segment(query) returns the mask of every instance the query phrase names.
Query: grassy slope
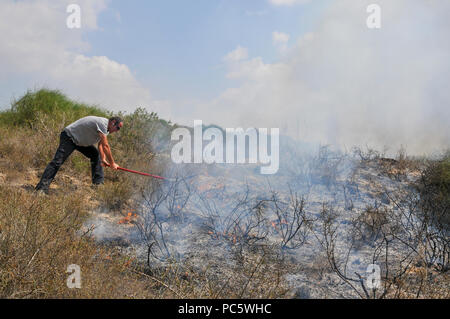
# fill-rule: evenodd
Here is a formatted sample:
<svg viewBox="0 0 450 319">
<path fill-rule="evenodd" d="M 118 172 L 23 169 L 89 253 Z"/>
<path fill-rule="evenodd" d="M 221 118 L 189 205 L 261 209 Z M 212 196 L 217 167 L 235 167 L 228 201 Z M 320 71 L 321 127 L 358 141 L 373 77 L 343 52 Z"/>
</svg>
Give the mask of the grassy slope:
<svg viewBox="0 0 450 319">
<path fill-rule="evenodd" d="M 95 107 L 71 101 L 58 91 L 41 90 L 36 92 L 29 92 L 13 104 L 10 110 L 0 113 L 0 298 L 45 297 L 90 297 L 105 298 L 128 297 L 154 297 L 153 281 L 149 282 L 130 270 L 130 256 L 122 256 L 110 248 L 98 246 L 87 234 L 79 236 L 84 230 L 82 226 L 88 215 L 88 211 L 101 207 L 114 208 L 118 215 L 131 204 L 131 187 L 139 187 L 135 179 L 106 170 L 105 186 L 96 191 L 90 188 L 90 165 L 87 159 L 76 151 L 63 166 L 51 188 L 51 196 L 38 196 L 31 191 L 56 150 L 60 131 L 67 125 L 83 116 L 92 115 L 109 117 L 110 113 Z M 135 168 L 149 169 L 153 155 L 150 148 L 145 149 L 139 146 L 144 138 L 144 131 L 156 127 L 164 127 L 166 132 L 170 131 L 169 124 L 159 120 L 155 114 L 149 114 L 139 109 L 135 114 L 124 116 L 125 126 L 120 135 L 111 136 L 110 140 L 116 160 L 121 164 L 124 160 Z M 66 285 L 67 266 L 71 264 L 78 264 L 82 268 L 83 289 L 68 289 Z"/>
<path fill-rule="evenodd" d="M 98 209 L 108 209 L 111 214 L 126 214 L 133 204 L 133 193 L 139 193 L 145 180 L 106 170 L 105 186 L 97 190 L 91 189 L 89 161 L 76 151 L 63 166 L 53 184 L 51 197 L 38 196 L 31 191 L 56 150 L 59 134 L 64 127 L 82 116 L 93 115 L 109 117 L 110 113 L 97 107 L 71 101 L 59 92 L 47 90 L 26 93 L 22 98 L 12 104 L 11 109 L 0 113 L 0 298 L 110 298 L 137 297 L 150 298 L 173 297 L 237 297 L 233 294 L 243 289 L 231 285 L 225 289 L 221 283 L 201 272 L 185 268 L 181 269 L 175 264 L 151 275 L 141 273 L 142 268 L 129 256 L 123 255 L 112 247 L 101 246 L 94 242 L 82 225 L 91 211 Z M 125 123 L 123 130 L 109 138 L 116 161 L 123 166 L 161 174 L 163 168 L 153 153 L 164 153 L 167 149 L 166 142 L 173 126 L 151 113 L 138 109 L 135 113 L 123 116 Z M 442 161 L 433 163 L 425 179 L 433 191 L 429 203 L 441 202 L 448 208 L 449 194 L 449 158 L 448 154 Z M 66 269 L 69 264 L 79 264 L 82 272 L 82 289 L 68 289 L 66 285 L 67 274 Z M 268 280 L 268 271 L 263 269 L 253 276 Z M 252 274 L 254 265 L 250 262 L 246 266 Z M 275 288 L 273 297 L 281 297 Z M 255 293 L 247 297 L 261 296 Z M 262 291 L 262 284 L 256 284 Z"/>
<path fill-rule="evenodd" d="M 230 283 L 228 278 L 211 277 L 208 264 L 202 268 L 172 262 L 162 269 L 149 269 L 128 254 L 124 255 L 117 248 L 96 243 L 83 223 L 94 210 L 108 211 L 108 216 L 116 217 L 125 216 L 133 207 L 133 194 L 139 194 L 147 179 L 105 169 L 105 185 L 97 189 L 91 189 L 89 160 L 77 152 L 73 153 L 59 171 L 50 190 L 50 196 L 37 195 L 32 191 L 44 169 L 53 156 L 58 144 L 59 134 L 64 127 L 82 116 L 90 115 L 109 116 L 109 113 L 96 107 L 70 101 L 58 91 L 41 90 L 36 92 L 29 92 L 12 105 L 11 109 L 0 113 L 0 298 L 223 298 L 238 297 L 245 289 L 247 298 L 265 297 L 280 297 L 281 285 L 267 273 L 273 274 L 254 258 L 247 258 L 234 277 L 243 277 Z M 123 166 L 162 175 L 167 156 L 168 144 L 172 124 L 158 118 L 156 114 L 138 108 L 133 114 L 127 115 L 120 114 L 126 123 L 120 132 L 109 137 L 115 160 Z M 68 275 L 67 268 L 72 263 L 81 267 L 82 289 L 68 289 L 66 283 Z M 252 284 L 245 280 L 246 276 L 252 277 Z"/>
</svg>

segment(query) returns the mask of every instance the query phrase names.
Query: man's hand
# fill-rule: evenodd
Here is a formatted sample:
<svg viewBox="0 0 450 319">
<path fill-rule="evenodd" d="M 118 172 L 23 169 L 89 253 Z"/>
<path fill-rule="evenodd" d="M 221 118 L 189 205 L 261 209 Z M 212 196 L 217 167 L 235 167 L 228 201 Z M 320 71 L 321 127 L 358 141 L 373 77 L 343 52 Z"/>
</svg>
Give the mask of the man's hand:
<svg viewBox="0 0 450 319">
<path fill-rule="evenodd" d="M 102 166 L 107 167 L 109 167 L 115 170 L 117 170 L 119 167 L 119 165 L 115 163 L 111 164 L 106 161 L 107 160 L 102 160 Z"/>
<path fill-rule="evenodd" d="M 110 166 L 109 162 L 105 159 L 103 159 L 101 165 L 104 167 L 109 167 Z"/>
</svg>

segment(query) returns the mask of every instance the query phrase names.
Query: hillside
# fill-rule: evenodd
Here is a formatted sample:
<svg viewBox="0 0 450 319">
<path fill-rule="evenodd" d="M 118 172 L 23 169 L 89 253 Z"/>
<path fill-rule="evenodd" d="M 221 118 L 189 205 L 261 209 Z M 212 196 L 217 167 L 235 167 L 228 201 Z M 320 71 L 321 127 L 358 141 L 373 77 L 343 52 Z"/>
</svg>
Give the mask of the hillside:
<svg viewBox="0 0 450 319">
<path fill-rule="evenodd" d="M 48 196 L 34 193 L 33 189 L 57 147 L 59 133 L 64 127 L 82 116 L 93 115 L 109 117 L 113 114 L 100 108 L 72 101 L 58 91 L 41 90 L 27 93 L 12 104 L 10 109 L 0 113 L 0 298 L 449 298 L 449 243 L 450 169 L 448 152 L 437 158 L 411 158 L 401 150 L 396 158 L 387 158 L 377 151 L 356 149 L 350 155 L 321 146 L 316 153 L 305 150 L 293 141 L 284 142 L 279 174 L 270 177 L 258 174 L 258 165 L 170 165 L 170 131 L 177 126 L 141 108 L 130 114 L 119 114 L 124 120 L 123 130 L 109 138 L 115 160 L 122 166 L 173 178 L 171 183 L 127 173 L 105 169 L 105 185 L 91 188 L 89 160 L 75 151 L 58 173 Z M 367 290 L 366 269 L 369 264 L 380 264 L 382 285 L 378 290 Z M 82 289 L 69 289 L 66 284 L 68 265 L 81 266 Z"/>
<path fill-rule="evenodd" d="M 121 254 L 114 247 L 97 243 L 84 224 L 91 213 L 98 209 L 107 209 L 112 219 L 119 220 L 127 215 L 127 210 L 132 204 L 132 189 L 137 191 L 142 179 L 132 179 L 127 175 L 105 170 L 105 185 L 97 189 L 90 188 L 90 162 L 76 151 L 64 164 L 51 187 L 50 196 L 39 196 L 33 190 L 46 166 L 53 156 L 59 141 L 59 134 L 65 126 L 83 116 L 92 115 L 109 117 L 110 113 L 97 107 L 71 101 L 58 91 L 43 90 L 29 92 L 13 103 L 10 109 L 0 113 L 0 298 L 63 298 L 67 297 L 86 298 L 104 298 L 153 297 L 162 296 L 157 281 L 149 279 L 144 275 L 136 275 L 136 269 L 129 268 L 134 256 Z M 143 110 L 138 110 L 133 114 L 122 116 L 126 124 L 121 136 L 109 138 L 117 163 L 126 163 L 137 169 L 148 170 L 152 168 L 154 155 L 147 139 L 143 132 L 162 127 L 170 131 L 170 124 Z M 75 263 L 81 267 L 84 289 L 67 289 L 67 266 Z"/>
</svg>

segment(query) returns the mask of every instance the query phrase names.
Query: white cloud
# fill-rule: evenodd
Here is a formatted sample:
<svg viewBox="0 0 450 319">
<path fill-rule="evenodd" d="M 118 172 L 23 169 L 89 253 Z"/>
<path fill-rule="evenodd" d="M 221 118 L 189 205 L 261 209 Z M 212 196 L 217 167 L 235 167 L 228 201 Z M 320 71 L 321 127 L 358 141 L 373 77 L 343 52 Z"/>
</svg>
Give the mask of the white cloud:
<svg viewBox="0 0 450 319">
<path fill-rule="evenodd" d="M 140 84 L 127 66 L 112 60 L 105 56 L 87 56 L 90 47 L 83 37 L 84 32 L 98 29 L 97 19 L 99 14 L 106 9 L 108 1 L 104 0 L 81 0 L 77 1 L 81 8 L 81 29 L 67 29 L 66 20 L 69 15 L 66 11 L 66 6 L 74 1 L 68 0 L 56 1 L 44 0 L 26 1 L 1 0 L 0 5 L 0 67 L 2 71 L 0 75 L 0 83 L 8 81 L 9 77 L 26 78 L 28 82 L 33 82 L 35 87 L 44 86 L 62 90 L 71 97 L 89 103 L 94 103 L 112 110 L 132 110 L 136 107 L 151 104 L 151 98 L 149 90 Z"/>
<path fill-rule="evenodd" d="M 274 44 L 284 44 L 288 42 L 290 37 L 288 34 L 281 32 L 274 31 L 273 33 L 272 31 L 272 39 Z"/>
<path fill-rule="evenodd" d="M 273 33 L 272 31 L 272 41 L 274 45 L 278 49 L 280 53 L 284 54 L 288 49 L 287 43 L 289 42 L 290 36 L 291 35 L 281 32 L 274 31 Z"/>
<path fill-rule="evenodd" d="M 326 143 L 334 143 L 350 147 L 354 145 L 389 146 L 393 150 L 404 144 L 410 152 L 418 154 L 449 146 L 450 136 L 450 92 L 447 88 L 450 76 L 449 37 L 450 23 L 445 13 L 450 11 L 450 2 L 443 0 L 425 2 L 400 0 L 395 1 L 379 0 L 382 10 L 383 27 L 379 30 L 371 30 L 366 27 L 366 8 L 371 1 L 340 0 L 332 3 L 313 31 L 301 37 L 279 62 L 270 64 L 264 63 L 261 57 L 241 59 L 229 64 L 227 77 L 239 79 L 239 86 L 227 89 L 215 99 L 204 105 L 203 113 L 208 115 L 211 121 L 229 127 L 281 127 L 280 132 L 305 140 Z"/>
<path fill-rule="evenodd" d="M 273 65 L 267 64 L 264 63 L 261 57 L 257 57 L 252 59 L 246 60 L 242 60 L 238 62 L 229 65 L 229 71 L 226 76 L 231 79 L 250 79 L 257 80 L 263 76 L 270 75 L 270 71 Z"/>
<path fill-rule="evenodd" d="M 272 5 L 279 6 L 291 6 L 297 4 L 305 4 L 311 1 L 312 0 L 269 0 L 269 1 Z"/>
<path fill-rule="evenodd" d="M 248 56 L 248 49 L 240 46 L 237 47 L 237 48 L 229 53 L 224 57 L 224 61 L 229 62 L 236 62 L 247 58 Z"/>
<path fill-rule="evenodd" d="M 63 83 L 62 86 L 70 95 L 82 97 L 83 100 L 88 99 L 89 102 L 98 104 L 109 109 L 118 110 L 133 110 L 135 107 L 148 105 L 151 100 L 149 91 L 140 84 L 135 78 L 127 66 L 114 61 L 104 56 L 87 57 L 81 54 L 69 54 L 67 57 L 67 64 L 60 65 L 60 68 L 53 68 L 49 73 L 51 77 L 50 87 L 56 87 L 59 83 Z"/>
</svg>

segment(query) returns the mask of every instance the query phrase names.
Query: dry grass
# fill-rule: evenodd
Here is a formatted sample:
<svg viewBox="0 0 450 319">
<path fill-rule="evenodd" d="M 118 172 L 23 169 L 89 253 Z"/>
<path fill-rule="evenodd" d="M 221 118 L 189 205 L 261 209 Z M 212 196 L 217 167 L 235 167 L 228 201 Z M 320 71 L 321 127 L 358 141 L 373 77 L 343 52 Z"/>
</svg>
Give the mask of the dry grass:
<svg viewBox="0 0 450 319">
<path fill-rule="evenodd" d="M 254 298 L 282 296 L 285 290 L 280 263 L 274 263 L 269 254 L 262 258 L 260 254 L 249 254 L 239 262 L 219 273 L 213 270 L 216 264 L 200 268 L 188 263 L 172 263 L 163 268 L 151 269 L 136 260 L 132 253 L 122 253 L 118 248 L 96 242 L 84 224 L 92 212 L 99 208 L 109 210 L 111 214 L 133 206 L 133 199 L 141 193 L 148 181 L 146 177 L 105 169 L 105 185 L 95 188 L 90 187 L 90 161 L 75 151 L 61 168 L 50 188 L 50 196 L 36 194 L 33 190 L 47 164 L 51 160 L 58 145 L 60 132 L 72 119 L 70 115 L 60 114 L 54 119 L 43 111 L 29 117 L 27 112 L 17 114 L 10 112 L 5 116 L 0 116 L 0 298 L 172 298 L 176 297 L 203 298 L 248 297 Z M 165 163 L 156 161 L 151 149 L 141 146 L 156 143 L 159 153 L 164 146 L 163 140 L 168 128 L 167 123 L 158 121 L 154 114 L 145 114 L 141 111 L 124 118 L 126 124 L 121 132 L 110 137 L 110 141 L 116 161 L 122 166 L 137 170 L 162 174 Z M 68 276 L 67 267 L 73 263 L 81 267 L 81 289 L 69 289 L 66 283 Z M 156 131 L 159 141 L 140 141 Z M 8 120 L 21 119 L 25 124 L 10 125 Z M 39 101 L 33 100 L 38 109 Z"/>
<path fill-rule="evenodd" d="M 99 112 L 92 108 L 75 107 L 58 94 L 56 100 L 64 106 L 53 119 L 52 114 L 59 110 L 40 111 L 39 101 L 29 94 L 20 106 L 19 113 L 0 114 L 0 298 L 281 298 L 289 296 L 288 287 L 285 277 L 289 268 L 287 262 L 269 245 L 240 250 L 235 256 L 223 254 L 222 259 L 199 257 L 180 262 L 171 261 L 159 267 L 152 267 L 137 260 L 132 253 L 123 253 L 119 248 L 98 243 L 92 238 L 90 229 L 86 229 L 85 222 L 92 212 L 98 209 L 107 209 L 111 215 L 124 210 L 133 210 L 134 200 L 145 188 L 148 181 L 146 177 L 106 169 L 105 185 L 90 189 L 90 162 L 76 151 L 63 166 L 51 187 L 51 196 L 38 195 L 32 191 L 45 167 L 53 156 L 58 144 L 60 130 L 88 110 Z M 163 152 L 170 125 L 157 119 L 156 115 L 139 111 L 125 118 L 124 130 L 109 137 L 114 156 L 120 166 L 161 175 L 164 169 L 164 161 L 158 163 L 154 154 Z M 402 298 L 448 298 L 448 275 L 417 267 L 408 269 L 408 274 L 392 283 L 392 289 L 385 297 Z M 408 173 L 417 169 L 417 162 L 410 160 L 402 151 L 396 160 L 385 160 L 376 154 L 360 155 L 363 163 L 378 160 L 383 172 L 400 180 Z M 356 222 L 363 233 L 370 237 L 384 229 L 387 215 L 385 211 L 367 208 Z M 331 187 L 336 181 L 336 171 L 341 158 L 334 158 L 324 149 L 320 159 L 324 164 L 318 168 L 322 182 Z M 82 289 L 69 289 L 65 283 L 69 275 L 66 271 L 71 263 L 81 266 Z M 324 264 L 323 252 L 317 252 L 320 257 L 311 269 L 319 279 L 332 268 Z M 448 191 L 448 179 L 437 184 L 441 192 L 443 184 Z M 44 100 L 53 98 L 51 93 L 43 92 Z M 17 120 L 15 125 L 8 125 L 8 120 Z"/>
<path fill-rule="evenodd" d="M 62 113 L 53 118 L 48 114 L 40 112 L 26 121 L 26 125 L 11 125 L 11 121 L 24 118 L 23 114 L 10 112 L 5 115 L 1 113 L 0 130 L 0 297 L 5 298 L 122 298 L 130 297 L 153 298 L 152 281 L 146 280 L 132 272 L 132 256 L 124 255 L 111 248 L 98 244 L 92 239 L 90 231 L 84 229 L 83 225 L 91 211 L 99 206 L 119 208 L 130 200 L 129 187 L 131 183 L 130 176 L 119 176 L 106 169 L 106 184 L 104 190 L 90 188 L 90 161 L 76 151 L 61 168 L 51 187 L 50 196 L 44 196 L 34 193 L 32 189 L 37 183 L 45 167 L 52 158 L 58 145 L 60 132 L 72 119 L 68 113 Z M 66 271 L 69 264 L 76 264 L 81 267 L 82 289 L 69 289 L 65 283 L 69 275 Z M 126 155 L 139 159 L 138 153 L 131 151 Z M 120 161 L 123 151 L 116 152 L 116 158 Z"/>
<path fill-rule="evenodd" d="M 118 255 L 111 257 L 111 251 L 106 248 L 96 245 L 87 232 L 81 233 L 82 224 L 88 214 L 84 202 L 86 195 L 83 191 L 55 196 L 42 196 L 15 188 L 0 185 L 0 298 L 109 298 L 130 297 L 140 293 L 143 297 L 147 293 L 127 266 L 129 257 Z M 69 289 L 66 284 L 67 276 L 66 270 L 69 264 L 76 264 L 81 267 L 82 283 L 82 289 Z"/>
<path fill-rule="evenodd" d="M 157 285 L 156 298 L 194 298 L 199 299 L 241 298 L 253 299 L 264 298 L 286 298 L 289 288 L 284 278 L 287 271 L 285 263 L 278 256 L 274 255 L 270 248 L 266 247 L 262 252 L 245 254 L 238 261 L 233 258 L 231 260 L 219 262 L 212 257 L 206 262 L 199 263 L 196 259 L 180 263 L 172 260 L 164 267 L 159 267 L 152 269 L 142 265 L 134 271 L 140 275 L 154 281 Z"/>
<path fill-rule="evenodd" d="M 89 215 L 85 202 L 93 193 L 82 189 L 68 194 L 62 192 L 47 196 L 40 195 L 18 188 L 1 185 L 0 193 L 0 298 L 232 298 L 279 298 L 286 294 L 287 290 L 283 277 L 285 270 L 281 262 L 269 253 L 245 255 L 239 262 L 217 270 L 214 262 L 201 268 L 195 265 L 174 262 L 163 268 L 151 269 L 136 261 L 135 256 L 125 255 L 113 247 L 100 245 L 93 240 L 88 230 L 84 231 L 83 223 Z M 70 264 L 80 265 L 82 285 L 81 289 L 69 289 L 65 283 L 69 275 L 66 271 Z"/>
</svg>

